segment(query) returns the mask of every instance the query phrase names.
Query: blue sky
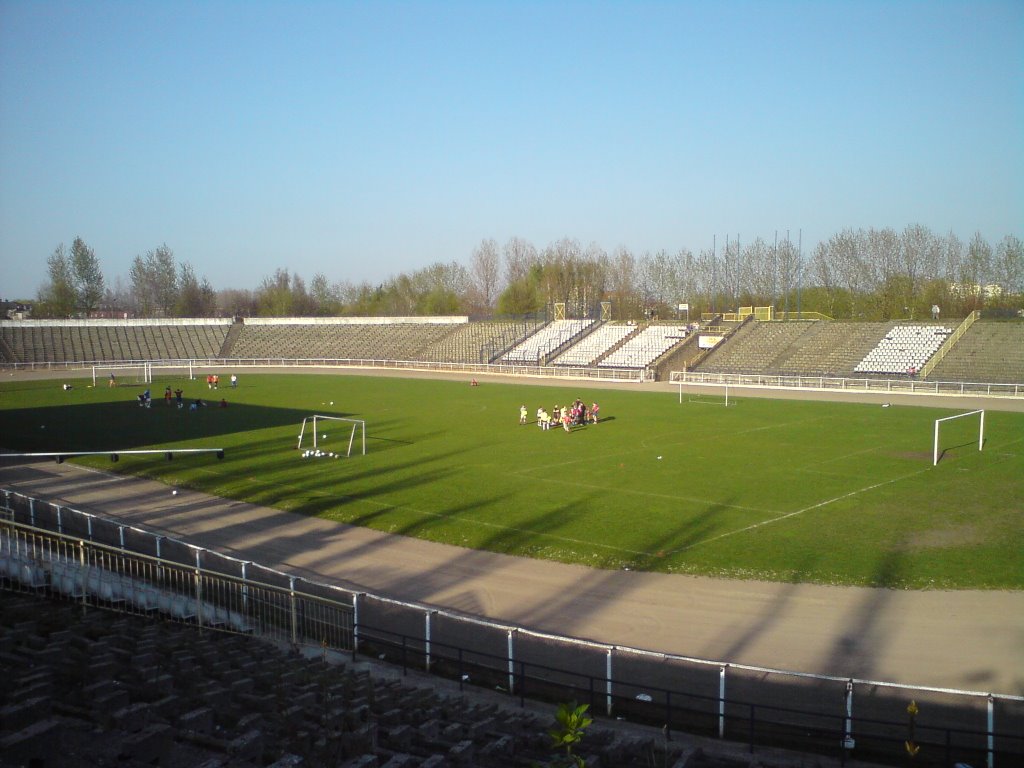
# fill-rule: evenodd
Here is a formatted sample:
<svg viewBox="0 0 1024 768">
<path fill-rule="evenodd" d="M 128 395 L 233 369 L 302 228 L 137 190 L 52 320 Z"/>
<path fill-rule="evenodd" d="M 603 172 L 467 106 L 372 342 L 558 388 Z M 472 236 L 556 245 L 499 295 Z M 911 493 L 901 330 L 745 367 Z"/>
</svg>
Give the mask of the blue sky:
<svg viewBox="0 0 1024 768">
<path fill-rule="evenodd" d="M 33 297 L 46 278 L 45 260 L 57 245 L 81 236 L 96 252 L 109 284 L 126 275 L 132 258 L 165 243 L 217 287 L 253 288 L 280 266 L 309 278 L 321 271 L 332 281 L 375 282 L 440 261 L 467 261 L 481 238 L 523 237 L 540 247 L 563 237 L 636 251 L 701 249 L 739 234 L 744 242 L 802 229 L 805 250 L 844 227 L 896 227 L 917 223 L 967 239 L 977 230 L 992 242 L 1024 232 L 1024 2 L 517 2 L 63 2 L 0 0 L 0 297 Z"/>
</svg>

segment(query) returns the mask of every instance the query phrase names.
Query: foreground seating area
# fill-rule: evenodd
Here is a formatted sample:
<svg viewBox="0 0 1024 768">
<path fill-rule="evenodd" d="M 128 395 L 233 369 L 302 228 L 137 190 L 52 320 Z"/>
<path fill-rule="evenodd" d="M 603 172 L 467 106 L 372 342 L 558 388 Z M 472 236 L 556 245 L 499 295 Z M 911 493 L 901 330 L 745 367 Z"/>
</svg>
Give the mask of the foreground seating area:
<svg viewBox="0 0 1024 768">
<path fill-rule="evenodd" d="M 0 668 L 5 680 L 0 697 L 0 767 L 27 765 L 79 768 L 101 765 L 175 768 L 337 766 L 344 768 L 436 768 L 474 766 L 498 768 L 547 764 L 553 755 L 547 731 L 553 724 L 554 706 L 518 706 L 515 700 L 488 692 L 460 692 L 456 685 L 401 674 L 400 670 L 313 653 L 305 655 L 247 636 L 199 630 L 186 624 L 157 621 L 45 598 L 0 590 Z M 576 751 L 591 765 L 633 767 L 660 764 L 690 768 L 738 765 L 731 760 L 718 760 L 680 742 L 663 742 L 645 728 L 594 724 Z"/>
</svg>

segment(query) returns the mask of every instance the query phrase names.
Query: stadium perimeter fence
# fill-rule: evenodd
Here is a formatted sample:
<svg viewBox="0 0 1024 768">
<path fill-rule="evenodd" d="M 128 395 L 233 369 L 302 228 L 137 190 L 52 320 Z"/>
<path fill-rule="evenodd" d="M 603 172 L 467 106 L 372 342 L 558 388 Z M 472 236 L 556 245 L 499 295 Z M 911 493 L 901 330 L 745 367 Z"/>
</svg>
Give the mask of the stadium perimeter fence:
<svg viewBox="0 0 1024 768">
<path fill-rule="evenodd" d="M 671 371 L 669 378 L 670 383 L 689 385 L 706 385 L 777 389 L 799 389 L 815 391 L 886 394 L 952 395 L 1018 398 L 1024 397 L 1024 384 L 969 382 L 922 381 L 911 377 L 895 378 L 856 378 L 842 377 L 721 373 L 690 371 Z"/>
<path fill-rule="evenodd" d="M 513 698 L 555 702 L 587 701 L 595 713 L 664 728 L 666 738 L 676 731 L 747 743 L 752 754 L 756 746 L 771 746 L 847 758 L 902 765 L 909 747 L 919 749 L 912 762 L 922 766 L 951 766 L 959 762 L 988 767 L 1024 764 L 1024 697 L 811 674 L 667 654 L 542 633 L 427 606 L 313 581 L 199 547 L 162 534 L 3 489 L 0 510 L 0 588 L 76 601 L 86 608 L 112 609 L 192 624 L 199 629 L 251 634 L 291 645 L 372 658 L 456 680 L 461 688 L 472 686 L 501 691 Z M 907 713 L 912 700 L 919 711 L 915 718 Z"/>
<path fill-rule="evenodd" d="M 212 369 L 344 368 L 419 371 L 476 376 L 494 375 L 641 383 L 655 380 L 655 373 L 649 368 L 637 369 L 498 363 L 481 364 L 346 358 L 276 358 L 207 358 L 199 359 L 5 363 L 2 368 L 14 371 L 90 372 L 95 365 L 106 369 L 150 365 L 154 375 L 194 377 L 197 372 Z M 835 391 L 856 393 L 984 396 L 1006 398 L 1024 398 L 1024 383 L 950 382 L 923 380 L 908 377 L 888 378 L 748 374 L 689 371 L 670 371 L 669 383 L 699 384 L 814 391 Z"/>
</svg>

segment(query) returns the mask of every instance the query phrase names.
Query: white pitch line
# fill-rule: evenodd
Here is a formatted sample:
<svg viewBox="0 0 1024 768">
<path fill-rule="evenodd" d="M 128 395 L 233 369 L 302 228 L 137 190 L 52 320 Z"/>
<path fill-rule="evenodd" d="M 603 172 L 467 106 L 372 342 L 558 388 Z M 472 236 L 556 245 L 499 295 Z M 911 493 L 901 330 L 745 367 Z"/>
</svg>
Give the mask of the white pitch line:
<svg viewBox="0 0 1024 768">
<path fill-rule="evenodd" d="M 715 536 L 672 551 L 667 554 L 673 554 L 691 549 L 695 547 L 738 534 L 743 533 L 805 513 L 857 495 L 866 492 L 930 471 L 931 468 L 928 468 L 846 493 L 841 495 L 780 516 L 749 525 L 742 528 Z"/>
</svg>

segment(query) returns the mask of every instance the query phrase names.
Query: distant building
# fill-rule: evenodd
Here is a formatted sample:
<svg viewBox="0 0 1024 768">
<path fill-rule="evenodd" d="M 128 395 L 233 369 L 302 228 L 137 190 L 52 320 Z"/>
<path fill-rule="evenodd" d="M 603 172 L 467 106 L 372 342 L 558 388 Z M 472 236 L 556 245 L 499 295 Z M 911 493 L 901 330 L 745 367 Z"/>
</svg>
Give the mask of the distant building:
<svg viewBox="0 0 1024 768">
<path fill-rule="evenodd" d="M 0 302 L 0 319 L 21 320 L 27 319 L 31 316 L 32 306 L 27 303 L 4 300 Z"/>
</svg>

